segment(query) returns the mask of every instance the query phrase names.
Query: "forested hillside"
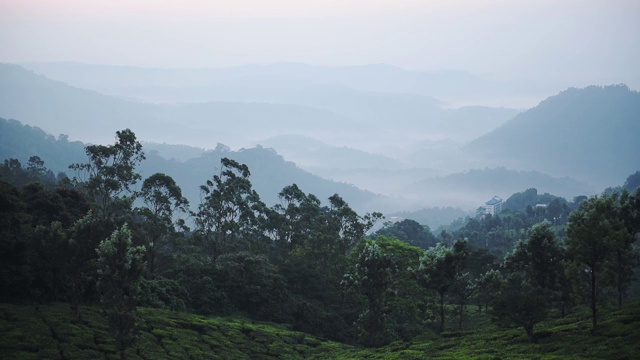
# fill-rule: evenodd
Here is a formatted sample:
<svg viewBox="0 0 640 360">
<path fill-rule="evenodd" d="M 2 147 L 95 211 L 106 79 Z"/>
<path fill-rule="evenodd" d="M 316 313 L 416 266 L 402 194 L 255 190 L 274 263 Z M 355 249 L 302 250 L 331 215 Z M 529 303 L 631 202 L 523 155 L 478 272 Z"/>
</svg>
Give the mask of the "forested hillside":
<svg viewBox="0 0 640 360">
<path fill-rule="evenodd" d="M 200 197 L 199 186 L 220 169 L 220 158 L 227 157 L 248 164 L 253 170 L 252 181 L 257 191 L 268 204 L 272 205 L 278 202 L 277 194 L 283 187 L 292 183 L 297 183 L 304 189 L 316 194 L 323 200 L 338 192 L 358 209 L 367 208 L 380 197 L 370 192 L 362 191 L 351 185 L 326 180 L 302 170 L 292 163 L 286 161 L 271 149 L 267 149 L 260 146 L 235 152 L 221 144 L 213 150 L 199 152 L 195 157 L 188 156 L 185 162 L 166 158 L 175 151 L 167 151 L 164 158 L 159 153 L 151 151 L 147 153 L 147 160 L 141 164 L 139 170 L 145 177 L 160 171 L 174 177 L 180 186 L 184 189 L 185 195 L 191 202 L 197 202 Z M 70 142 L 64 134 L 57 138 L 36 127 L 22 124 L 15 120 L 0 119 L 0 158 L 5 159 L 15 158 L 25 165 L 31 156 L 38 156 L 53 173 L 65 172 L 70 178 L 73 174 L 67 166 L 85 160 L 84 144 L 80 142 Z"/>
<path fill-rule="evenodd" d="M 200 0 L 21 1 L 0 0 L 0 359 L 60 359 L 151 360 L 162 359 L 456 359 L 613 360 L 640 357 L 640 1 L 432 0 L 359 1 L 283 0 L 204 1 Z"/>
<path fill-rule="evenodd" d="M 466 148 L 472 154 L 482 157 L 489 162 L 510 168 L 535 170 L 558 176 L 569 176 L 602 187 L 611 186 L 624 177 L 640 168 L 640 159 L 636 154 L 640 153 L 640 142 L 635 134 L 640 133 L 640 94 L 624 85 L 614 85 L 604 87 L 592 86 L 582 89 L 569 89 L 545 100 L 536 107 L 520 114 L 496 130 L 469 143 Z"/>
<path fill-rule="evenodd" d="M 413 220 L 390 222 L 371 236 L 366 235 L 383 216 L 379 213 L 358 214 L 338 193 L 324 201 L 293 183 L 277 192 L 278 204 L 267 205 L 252 185 L 253 169 L 236 159 L 224 157 L 228 150 L 219 146 L 219 168 L 200 184 L 200 200 L 189 203 L 179 182 L 165 173 L 140 174 L 146 162 L 153 160 L 130 129 L 118 131 L 114 145 L 85 145 L 86 159 L 70 165 L 70 177 L 53 175 L 39 156 L 31 156 L 24 167 L 15 159 L 7 159 L 0 168 L 0 303 L 37 304 L 36 308 L 3 305 L 2 332 L 19 343 L 2 345 L 1 351 L 17 356 L 29 353 L 98 354 L 147 357 L 161 348 L 166 354 L 191 352 L 197 359 L 219 351 L 231 351 L 228 343 L 233 341 L 243 354 L 355 357 L 371 356 L 372 352 L 264 327 L 232 324 L 185 314 L 236 316 L 282 324 L 288 328 L 346 344 L 378 349 L 388 356 L 423 356 L 437 350 L 452 349 L 446 357 L 479 352 L 477 342 L 517 340 L 519 347 L 491 352 L 515 357 L 527 352 L 525 345 L 555 355 L 559 345 L 569 355 L 628 354 L 636 349 L 621 336 L 607 342 L 617 349 L 587 351 L 563 344 L 576 339 L 592 343 L 639 320 L 629 304 L 640 295 L 636 276 L 639 270 L 637 238 L 640 230 L 640 190 L 634 188 L 638 173 L 629 176 L 623 187 L 607 189 L 601 196 L 578 197 L 570 201 L 531 189 L 508 197 L 504 211 L 492 215 L 480 208 L 473 218 L 461 219 L 437 233 Z M 15 335 L 24 329 L 22 321 L 33 323 L 34 330 L 46 345 L 34 346 L 29 337 Z M 259 148 L 238 152 L 260 166 L 267 166 Z M 65 324 L 76 322 L 94 335 L 82 338 Z M 445 339 L 460 336 L 477 345 L 462 346 Z M 233 340 L 219 336 L 224 329 L 233 331 Z M 82 350 L 65 342 L 71 337 Z M 178 313 L 162 312 L 145 308 L 160 308 Z M 558 326 L 574 333 L 568 338 Z M 186 162 L 203 170 L 208 166 Z M 67 305 L 43 306 L 56 301 Z M 188 350 L 181 344 L 194 342 Z"/>
</svg>

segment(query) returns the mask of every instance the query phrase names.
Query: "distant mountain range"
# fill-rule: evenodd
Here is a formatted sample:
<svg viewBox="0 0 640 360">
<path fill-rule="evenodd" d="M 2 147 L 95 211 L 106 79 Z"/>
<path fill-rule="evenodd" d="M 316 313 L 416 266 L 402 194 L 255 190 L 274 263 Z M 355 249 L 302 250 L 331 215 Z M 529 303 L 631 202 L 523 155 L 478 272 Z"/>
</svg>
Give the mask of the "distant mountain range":
<svg viewBox="0 0 640 360">
<path fill-rule="evenodd" d="M 335 145 L 350 143 L 369 149 L 394 143 L 408 143 L 436 137 L 449 137 L 460 140 L 468 140 L 487 132 L 512 118 L 518 110 L 500 108 L 472 107 L 457 109 L 445 109 L 437 101 L 426 96 L 402 93 L 379 93 L 349 88 L 340 84 L 328 83 L 305 85 L 301 87 L 283 85 L 275 74 L 270 83 L 260 83 L 256 88 L 242 85 L 248 80 L 222 72 L 207 77 L 208 72 L 189 71 L 131 70 L 131 74 L 120 68 L 87 67 L 92 70 L 85 74 L 80 66 L 76 77 L 66 81 L 76 85 L 87 85 L 89 89 L 83 89 L 36 74 L 17 65 L 0 64 L 0 116 L 17 119 L 41 127 L 50 133 L 66 133 L 73 139 L 94 142 L 104 142 L 108 137 L 104 136 L 124 127 L 136 128 L 142 138 L 148 141 L 189 144 L 212 149 L 219 141 L 238 148 L 268 137 L 290 134 L 310 136 Z M 100 80 L 113 85 L 120 84 L 119 78 L 127 78 L 131 82 L 151 83 L 199 86 L 207 95 L 204 102 L 194 102 L 191 88 L 177 88 L 176 93 L 193 101 L 186 103 L 149 103 L 126 95 L 126 91 L 117 87 L 108 88 L 114 96 L 108 96 L 92 82 Z M 206 81 L 221 81 L 210 86 Z"/>
<path fill-rule="evenodd" d="M 447 206 L 473 209 L 494 195 L 506 196 L 531 187 L 563 197 L 594 194 L 609 186 L 620 185 L 628 175 L 640 169 L 640 140 L 640 95 L 624 85 L 567 90 L 518 115 L 516 110 L 481 107 L 443 108 L 441 102 L 428 96 L 426 89 L 438 83 L 435 79 L 448 74 L 459 80 L 458 84 L 487 84 L 465 73 L 417 73 L 386 66 L 354 67 L 317 67 L 293 64 L 216 69 L 175 70 L 145 69 L 72 64 L 31 64 L 32 68 L 87 90 L 36 74 L 17 65 L 0 64 L 0 117 L 13 118 L 39 128 L 39 141 L 13 142 L 25 129 L 0 134 L 3 144 L 1 156 L 25 159 L 41 150 L 39 142 L 68 144 L 42 153 L 48 166 L 66 168 L 64 151 L 82 155 L 81 142 L 110 144 L 116 130 L 131 128 L 150 150 L 149 171 L 167 168 L 195 199 L 198 186 L 211 176 L 223 154 L 230 154 L 254 168 L 257 189 L 271 202 L 282 187 L 296 181 L 305 190 L 322 198 L 338 192 L 359 209 L 401 211 Z M 198 100 L 196 94 L 232 100 L 165 104 L 142 102 L 128 91 L 137 89 L 150 96 L 162 87 L 168 97 L 179 95 Z M 55 138 L 46 133 L 69 135 Z M 111 97 L 97 90 L 111 92 Z M 459 139 L 471 139 L 465 144 Z"/>
<path fill-rule="evenodd" d="M 233 98 L 238 95 L 245 96 L 253 90 L 257 95 L 263 89 L 287 90 L 303 88 L 310 85 L 338 85 L 365 92 L 407 94 L 436 98 L 443 101 L 456 102 L 488 101 L 495 98 L 511 99 L 533 97 L 539 98 L 559 90 L 557 85 L 531 81 L 511 80 L 502 81 L 490 80 L 459 70 L 437 70 L 427 71 L 407 70 L 384 64 L 377 64 L 358 66 L 320 66 L 296 63 L 283 63 L 217 68 L 183 69 L 155 69 L 105 65 L 96 65 L 66 62 L 24 63 L 23 66 L 54 79 L 82 88 L 90 89 L 106 93 L 139 98 L 143 97 L 151 101 L 206 101 L 217 100 L 210 97 L 212 93 L 230 97 L 229 101 L 247 101 L 247 98 Z M 188 96 L 180 95 L 186 89 Z"/>
</svg>

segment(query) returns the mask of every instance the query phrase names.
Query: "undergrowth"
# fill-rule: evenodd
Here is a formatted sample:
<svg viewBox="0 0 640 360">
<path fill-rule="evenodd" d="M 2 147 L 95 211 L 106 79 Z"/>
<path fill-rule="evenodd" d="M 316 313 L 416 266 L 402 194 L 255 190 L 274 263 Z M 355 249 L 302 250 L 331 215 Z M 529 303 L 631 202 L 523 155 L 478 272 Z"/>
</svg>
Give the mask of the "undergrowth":
<svg viewBox="0 0 640 360">
<path fill-rule="evenodd" d="M 531 344 L 522 328 L 502 329 L 489 322 L 488 316 L 467 312 L 466 326 L 461 331 L 452 325 L 440 336 L 428 331 L 409 342 L 396 342 L 381 348 L 367 349 L 325 340 L 303 333 L 293 331 L 282 325 L 255 322 L 241 318 L 206 317 L 187 313 L 144 308 L 140 309 L 139 334 L 136 344 L 127 350 L 127 359 L 415 359 L 433 358 L 448 359 L 635 359 L 640 353 L 640 302 L 636 301 L 621 308 L 603 309 L 599 328 L 592 334 L 588 309 L 579 307 L 564 318 L 554 319 L 538 324 L 535 329 L 537 343 Z M 0 304 L 0 359 L 120 359 L 100 309 L 96 307 L 82 307 L 80 319 L 76 317 L 69 303 L 32 306 Z"/>
</svg>

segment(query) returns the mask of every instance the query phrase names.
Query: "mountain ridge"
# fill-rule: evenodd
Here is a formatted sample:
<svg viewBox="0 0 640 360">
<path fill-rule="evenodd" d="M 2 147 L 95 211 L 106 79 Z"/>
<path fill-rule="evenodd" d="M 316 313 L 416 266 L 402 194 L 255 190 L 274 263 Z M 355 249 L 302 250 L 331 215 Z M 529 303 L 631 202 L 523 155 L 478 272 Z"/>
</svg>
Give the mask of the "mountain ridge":
<svg viewBox="0 0 640 360">
<path fill-rule="evenodd" d="M 588 181 L 599 187 L 607 187 L 640 168 L 640 159 L 635 154 L 640 153 L 640 141 L 635 137 L 640 131 L 640 93 L 630 89 L 625 85 L 613 85 L 609 86 L 592 86 L 581 89 L 571 88 L 546 99 L 537 106 L 522 113 L 493 131 L 466 144 L 465 149 L 477 158 L 487 160 L 489 164 L 506 166 L 518 169 L 535 170 L 558 176 L 569 176 L 584 181 Z"/>
</svg>

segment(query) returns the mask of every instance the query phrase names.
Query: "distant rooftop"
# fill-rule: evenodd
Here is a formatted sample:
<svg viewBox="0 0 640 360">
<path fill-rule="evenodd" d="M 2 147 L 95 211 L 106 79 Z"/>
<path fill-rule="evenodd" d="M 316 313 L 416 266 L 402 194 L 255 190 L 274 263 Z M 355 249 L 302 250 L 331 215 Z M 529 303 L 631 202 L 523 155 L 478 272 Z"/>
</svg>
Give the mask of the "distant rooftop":
<svg viewBox="0 0 640 360">
<path fill-rule="evenodd" d="M 493 198 L 486 202 L 485 201 L 485 205 L 495 205 L 502 202 L 502 198 L 498 197 L 499 196 L 494 196 Z"/>
</svg>

